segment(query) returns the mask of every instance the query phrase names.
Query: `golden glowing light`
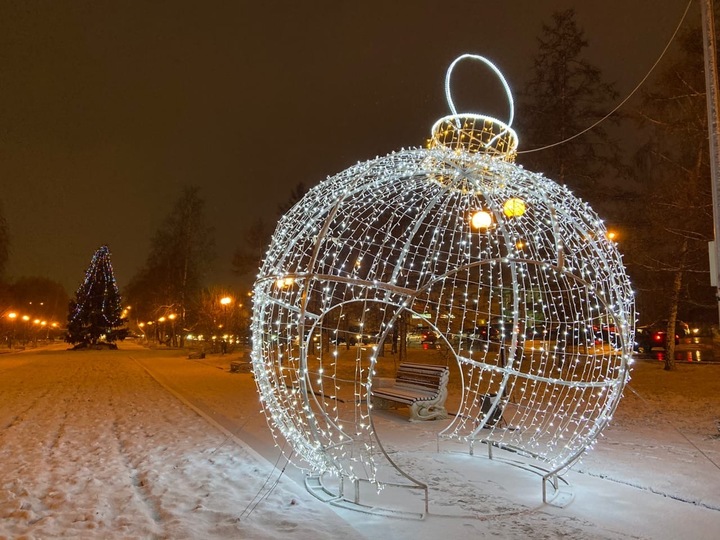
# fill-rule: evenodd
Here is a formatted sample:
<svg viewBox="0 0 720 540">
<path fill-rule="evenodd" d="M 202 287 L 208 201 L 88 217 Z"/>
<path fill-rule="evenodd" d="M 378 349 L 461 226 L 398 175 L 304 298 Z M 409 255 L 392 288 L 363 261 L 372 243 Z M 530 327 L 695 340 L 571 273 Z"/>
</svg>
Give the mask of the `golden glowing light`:
<svg viewBox="0 0 720 540">
<path fill-rule="evenodd" d="M 509 199 L 504 203 L 503 208 L 503 212 L 505 216 L 509 218 L 518 217 L 522 216 L 526 212 L 526 207 L 525 202 L 521 199 L 513 197 Z"/>
<path fill-rule="evenodd" d="M 473 228 L 478 229 L 488 229 L 492 224 L 492 217 L 490 213 L 486 211 L 481 210 L 474 213 L 471 218 L 471 224 Z"/>
<path fill-rule="evenodd" d="M 232 302 L 232 298 L 228 296 L 227 296 L 220 299 L 220 302 L 224 307 Z"/>
<path fill-rule="evenodd" d="M 291 286 L 294 282 L 294 278 L 290 277 L 285 277 L 287 278 L 281 278 L 277 279 L 275 283 L 278 288 L 282 288 Z"/>
</svg>

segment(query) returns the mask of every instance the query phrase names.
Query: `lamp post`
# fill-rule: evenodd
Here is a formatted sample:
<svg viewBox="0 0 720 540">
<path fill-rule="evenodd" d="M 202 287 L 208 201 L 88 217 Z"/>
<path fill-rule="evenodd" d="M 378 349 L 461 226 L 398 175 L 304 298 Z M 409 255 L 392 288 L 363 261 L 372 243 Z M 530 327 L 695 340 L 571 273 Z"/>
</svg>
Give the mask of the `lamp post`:
<svg viewBox="0 0 720 540">
<path fill-rule="evenodd" d="M 33 323 L 37 328 L 34 329 L 33 334 L 33 338 L 34 346 L 37 347 L 38 341 L 38 335 L 40 332 L 41 324 L 41 320 L 37 318 L 33 320 Z"/>
<path fill-rule="evenodd" d="M 228 324 L 228 317 L 227 310 L 229 305 L 232 301 L 232 297 L 226 296 L 220 299 L 220 303 L 223 309 L 223 325 L 225 330 L 225 334 L 223 335 L 221 343 L 222 353 L 224 355 L 227 351 L 227 346 Z"/>
<path fill-rule="evenodd" d="M 13 312 L 11 312 L 7 315 L 11 322 L 11 331 L 9 340 L 8 344 L 8 348 L 12 348 L 12 346 L 15 336 L 15 321 L 17 317 L 17 313 Z"/>
<path fill-rule="evenodd" d="M 171 343 L 173 347 L 177 346 L 176 340 L 175 327 L 175 322 L 176 316 L 175 314 L 171 314 L 167 316 L 169 317 L 168 318 L 171 322 Z"/>
<path fill-rule="evenodd" d="M 27 345 L 28 338 L 29 334 L 30 318 L 28 315 L 24 315 L 23 314 L 22 319 L 25 323 L 25 327 L 23 337 L 23 346 Z"/>
<path fill-rule="evenodd" d="M 163 315 L 158 319 L 158 323 L 163 323 L 162 324 L 162 337 L 160 334 L 160 324 L 158 324 L 157 328 L 158 336 L 158 341 L 162 343 L 164 343 L 165 339 L 165 327 L 164 322 L 165 324 L 166 319 Z"/>
</svg>

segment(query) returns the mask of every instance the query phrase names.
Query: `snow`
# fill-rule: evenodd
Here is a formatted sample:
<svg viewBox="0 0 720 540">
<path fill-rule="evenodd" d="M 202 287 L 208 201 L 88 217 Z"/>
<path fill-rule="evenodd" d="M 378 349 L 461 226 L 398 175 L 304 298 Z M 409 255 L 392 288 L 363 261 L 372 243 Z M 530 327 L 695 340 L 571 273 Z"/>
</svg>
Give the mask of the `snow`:
<svg viewBox="0 0 720 540">
<path fill-rule="evenodd" d="M 269 432 L 250 373 L 230 373 L 229 365 L 240 353 L 191 361 L 183 351 L 154 351 L 126 341 L 118 351 L 65 351 L 65 346 L 0 355 L 0 538 L 206 538 L 300 539 L 441 538 L 671 538 L 720 539 L 720 365 L 679 364 L 677 373 L 666 373 L 658 361 L 637 361 L 630 385 L 610 427 L 591 452 L 564 477 L 568 482 L 552 505 L 542 503 L 539 476 L 511 464 L 516 456 L 499 452 L 492 461 L 482 456 L 484 446 L 473 456 L 456 452 L 436 452 L 435 423 L 411 424 L 399 412 L 379 412 L 378 428 L 396 458 L 430 484 L 430 512 L 424 520 L 370 515 L 325 504 L 306 492 L 301 471 L 286 463 Z"/>
</svg>

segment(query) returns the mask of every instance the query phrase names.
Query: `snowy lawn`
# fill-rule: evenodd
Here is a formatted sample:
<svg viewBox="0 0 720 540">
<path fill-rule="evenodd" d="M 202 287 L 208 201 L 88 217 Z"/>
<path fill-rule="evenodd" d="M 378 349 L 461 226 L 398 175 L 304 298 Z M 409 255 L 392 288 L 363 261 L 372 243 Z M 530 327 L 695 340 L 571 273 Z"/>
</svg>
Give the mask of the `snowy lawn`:
<svg viewBox="0 0 720 540">
<path fill-rule="evenodd" d="M 417 466 L 436 488 L 429 515 L 424 521 L 379 517 L 336 509 L 313 498 L 301 487 L 302 473 L 286 464 L 269 433 L 250 373 L 229 373 L 229 365 L 240 353 L 191 361 L 183 351 L 152 351 L 124 342 L 119 351 L 65 351 L 62 345 L 54 349 L 0 355 L 0 538 L 348 538 L 584 538 L 672 538 L 717 539 L 720 529 L 720 365 L 680 365 L 677 373 L 665 373 L 660 362 L 637 362 L 631 384 L 611 426 L 591 453 L 567 475 L 574 499 L 564 508 L 541 504 L 539 479 L 529 482 L 506 464 L 433 454 L 435 423 L 419 426 L 408 423 L 402 413 L 384 412 L 377 420 L 389 446 L 412 449 L 406 463 Z"/>
</svg>

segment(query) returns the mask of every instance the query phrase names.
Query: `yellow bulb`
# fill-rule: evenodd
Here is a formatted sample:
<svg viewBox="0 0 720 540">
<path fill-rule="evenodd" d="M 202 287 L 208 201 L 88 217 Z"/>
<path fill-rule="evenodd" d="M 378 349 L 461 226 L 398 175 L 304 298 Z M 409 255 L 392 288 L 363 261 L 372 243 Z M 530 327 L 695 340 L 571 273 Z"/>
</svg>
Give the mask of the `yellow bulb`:
<svg viewBox="0 0 720 540">
<path fill-rule="evenodd" d="M 277 279 L 275 283 L 276 287 L 281 288 L 288 287 L 294 284 L 294 278 L 290 277 L 285 277 L 287 278 L 281 278 Z"/>
<path fill-rule="evenodd" d="M 515 217 L 519 217 L 523 215 L 526 211 L 526 207 L 525 202 L 521 199 L 513 197 L 509 199 L 504 203 L 503 208 L 503 212 L 508 218 Z"/>
<path fill-rule="evenodd" d="M 471 218 L 471 224 L 473 228 L 480 229 L 485 229 L 489 228 L 492 224 L 492 218 L 491 214 L 485 211 L 481 210 L 474 213 Z"/>
</svg>

